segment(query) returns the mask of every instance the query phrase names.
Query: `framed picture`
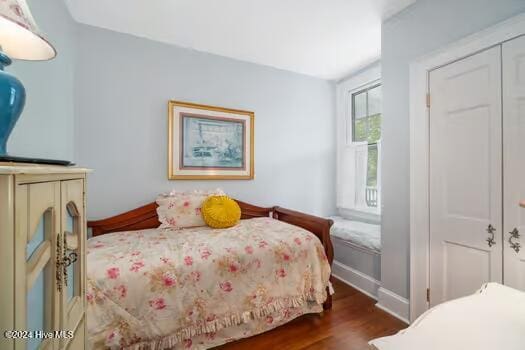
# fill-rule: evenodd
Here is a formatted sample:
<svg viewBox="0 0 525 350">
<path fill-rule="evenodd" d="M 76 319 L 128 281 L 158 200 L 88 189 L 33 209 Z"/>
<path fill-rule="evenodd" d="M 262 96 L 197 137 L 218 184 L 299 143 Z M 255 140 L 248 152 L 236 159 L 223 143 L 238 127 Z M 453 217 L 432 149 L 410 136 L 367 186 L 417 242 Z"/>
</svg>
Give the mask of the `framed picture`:
<svg viewBox="0 0 525 350">
<path fill-rule="evenodd" d="M 170 101 L 168 119 L 168 179 L 204 180 L 231 179 L 254 179 L 254 116 L 253 112 L 174 101 Z"/>
</svg>

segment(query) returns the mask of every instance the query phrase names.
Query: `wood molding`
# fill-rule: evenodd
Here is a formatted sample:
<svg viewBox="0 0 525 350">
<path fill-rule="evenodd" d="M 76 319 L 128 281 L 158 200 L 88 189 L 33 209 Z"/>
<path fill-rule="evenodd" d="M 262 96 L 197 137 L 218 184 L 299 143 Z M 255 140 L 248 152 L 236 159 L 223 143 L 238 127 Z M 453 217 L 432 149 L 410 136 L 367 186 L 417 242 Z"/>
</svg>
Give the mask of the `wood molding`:
<svg viewBox="0 0 525 350">
<path fill-rule="evenodd" d="M 334 255 L 333 247 L 330 236 L 330 228 L 333 224 L 332 220 L 311 215 L 279 207 L 261 207 L 236 200 L 241 209 L 241 219 L 248 219 L 262 217 L 270 217 L 302 228 L 311 232 L 319 238 L 324 248 L 330 266 L 332 266 Z M 157 204 L 153 202 L 143 206 L 109 218 L 93 221 L 87 221 L 88 228 L 92 229 L 93 238 L 107 233 L 114 232 L 128 231 L 157 228 L 160 224 L 157 213 Z M 328 296 L 323 306 L 325 310 L 330 309 L 332 305 L 332 297 L 328 291 Z M 330 279 L 332 282 L 332 275 Z"/>
</svg>

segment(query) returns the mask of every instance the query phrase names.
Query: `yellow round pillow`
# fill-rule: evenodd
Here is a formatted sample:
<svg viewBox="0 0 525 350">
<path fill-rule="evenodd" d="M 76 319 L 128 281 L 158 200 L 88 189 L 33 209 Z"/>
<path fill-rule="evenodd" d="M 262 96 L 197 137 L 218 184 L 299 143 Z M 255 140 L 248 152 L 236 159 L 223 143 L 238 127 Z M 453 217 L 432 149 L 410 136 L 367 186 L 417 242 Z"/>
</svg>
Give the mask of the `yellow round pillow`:
<svg viewBox="0 0 525 350">
<path fill-rule="evenodd" d="M 239 221 L 241 217 L 241 210 L 236 201 L 226 196 L 209 196 L 204 202 L 201 209 L 202 216 L 207 225 L 213 228 L 227 228 L 235 226 Z"/>
</svg>

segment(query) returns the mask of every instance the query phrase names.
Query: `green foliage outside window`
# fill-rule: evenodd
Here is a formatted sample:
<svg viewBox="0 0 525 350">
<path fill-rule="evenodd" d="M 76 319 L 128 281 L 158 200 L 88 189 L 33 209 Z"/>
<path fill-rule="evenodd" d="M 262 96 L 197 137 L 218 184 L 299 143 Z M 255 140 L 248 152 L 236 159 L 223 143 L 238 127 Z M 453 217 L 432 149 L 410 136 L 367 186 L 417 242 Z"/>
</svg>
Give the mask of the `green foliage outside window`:
<svg viewBox="0 0 525 350">
<path fill-rule="evenodd" d="M 381 123 L 382 119 L 381 108 L 381 86 L 377 85 L 359 92 L 352 95 L 352 112 L 353 142 L 368 142 L 367 187 L 377 187 L 377 178 L 378 152 L 377 143 L 381 138 Z"/>
<path fill-rule="evenodd" d="M 368 141 L 368 143 L 377 143 L 381 138 L 381 114 L 375 114 L 375 115 L 367 117 L 354 120 L 354 141 L 359 142 Z"/>
</svg>

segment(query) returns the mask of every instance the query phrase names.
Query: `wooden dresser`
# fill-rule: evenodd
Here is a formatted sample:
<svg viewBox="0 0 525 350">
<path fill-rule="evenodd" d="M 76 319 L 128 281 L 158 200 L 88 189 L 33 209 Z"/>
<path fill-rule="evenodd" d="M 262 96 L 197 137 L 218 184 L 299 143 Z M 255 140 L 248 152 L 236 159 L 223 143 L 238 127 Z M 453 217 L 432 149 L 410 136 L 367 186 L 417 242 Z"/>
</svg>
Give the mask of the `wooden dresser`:
<svg viewBox="0 0 525 350">
<path fill-rule="evenodd" d="M 2 286 L 0 296 L 0 350 L 62 349 L 81 350 L 85 348 L 85 244 L 86 238 L 85 193 L 87 169 L 71 167 L 0 163 L 0 282 Z"/>
</svg>

